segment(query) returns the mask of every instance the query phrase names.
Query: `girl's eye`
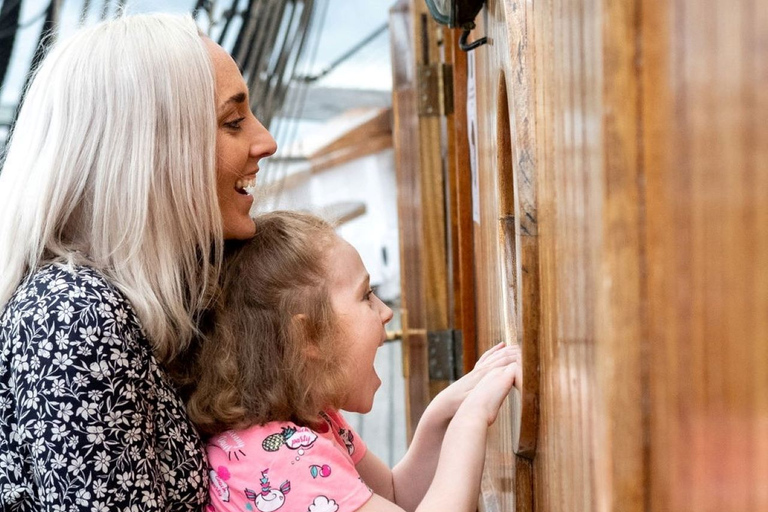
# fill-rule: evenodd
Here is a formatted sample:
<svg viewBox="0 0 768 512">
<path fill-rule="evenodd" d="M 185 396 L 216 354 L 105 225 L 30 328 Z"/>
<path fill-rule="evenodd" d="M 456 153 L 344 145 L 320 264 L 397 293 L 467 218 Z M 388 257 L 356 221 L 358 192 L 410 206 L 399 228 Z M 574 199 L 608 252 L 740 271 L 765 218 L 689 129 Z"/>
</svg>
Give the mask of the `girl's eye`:
<svg viewBox="0 0 768 512">
<path fill-rule="evenodd" d="M 364 299 L 367 300 L 371 300 L 371 297 L 376 294 L 377 287 L 371 287 L 366 293 L 364 296 Z"/>
<path fill-rule="evenodd" d="M 245 119 L 245 117 L 242 117 L 229 122 L 228 122 L 223 125 L 227 127 L 228 128 L 233 130 L 237 130 L 241 129 L 241 124 Z"/>
</svg>

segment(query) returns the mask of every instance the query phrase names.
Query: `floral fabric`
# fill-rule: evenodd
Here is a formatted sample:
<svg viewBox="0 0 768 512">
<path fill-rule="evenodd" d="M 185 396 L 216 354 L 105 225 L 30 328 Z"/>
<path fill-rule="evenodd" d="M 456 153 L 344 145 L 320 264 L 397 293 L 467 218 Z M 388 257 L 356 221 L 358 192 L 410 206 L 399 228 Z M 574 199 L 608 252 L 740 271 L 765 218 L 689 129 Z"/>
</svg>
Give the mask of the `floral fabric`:
<svg viewBox="0 0 768 512">
<path fill-rule="evenodd" d="M 337 411 L 323 413 L 324 425 L 316 430 L 298 426 L 289 422 L 273 422 L 239 431 L 227 431 L 211 439 L 208 448 L 208 457 L 212 468 L 210 476 L 211 494 L 210 509 L 219 512 L 348 512 L 356 511 L 371 498 L 372 492 L 363 482 L 355 467 L 365 454 L 366 447 Z"/>
<path fill-rule="evenodd" d="M 188 419 L 182 402 L 161 371 L 134 312 L 124 296 L 98 272 L 86 267 L 68 267 L 52 263 L 27 277 L 17 290 L 0 316 L 0 509 L 14 511 L 173 511 L 204 510 L 208 482 L 205 457 L 200 438 Z"/>
</svg>

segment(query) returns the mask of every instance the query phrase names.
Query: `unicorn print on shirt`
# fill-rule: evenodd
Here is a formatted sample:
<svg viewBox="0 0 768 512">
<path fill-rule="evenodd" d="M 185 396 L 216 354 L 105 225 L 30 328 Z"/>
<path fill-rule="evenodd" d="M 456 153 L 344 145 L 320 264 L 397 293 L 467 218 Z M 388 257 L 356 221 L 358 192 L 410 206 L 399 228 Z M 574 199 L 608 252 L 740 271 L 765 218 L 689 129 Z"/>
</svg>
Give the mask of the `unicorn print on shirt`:
<svg viewBox="0 0 768 512">
<path fill-rule="evenodd" d="M 261 512 L 272 512 L 282 507 L 285 502 L 285 494 L 290 493 L 290 482 L 287 480 L 281 484 L 279 488 L 271 488 L 269 480 L 267 476 L 268 469 L 262 470 L 261 487 L 261 492 L 259 493 L 249 489 L 245 489 L 245 494 L 248 499 L 255 502 L 256 508 Z"/>
</svg>

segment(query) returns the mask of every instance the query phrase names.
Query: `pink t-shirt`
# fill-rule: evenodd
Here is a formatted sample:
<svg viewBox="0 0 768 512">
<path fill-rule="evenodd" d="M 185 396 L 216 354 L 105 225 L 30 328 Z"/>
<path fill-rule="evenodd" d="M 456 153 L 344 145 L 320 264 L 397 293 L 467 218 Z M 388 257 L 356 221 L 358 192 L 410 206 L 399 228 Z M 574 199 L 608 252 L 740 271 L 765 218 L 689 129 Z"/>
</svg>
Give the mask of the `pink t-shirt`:
<svg viewBox="0 0 768 512">
<path fill-rule="evenodd" d="M 210 509 L 221 512 L 273 512 L 340 512 L 357 510 L 371 498 L 372 492 L 361 479 L 355 467 L 365 454 L 366 446 L 337 411 L 327 411 L 321 414 L 326 423 L 315 431 L 289 422 L 274 422 L 240 431 L 227 431 L 209 440 L 207 450 L 210 467 Z"/>
</svg>

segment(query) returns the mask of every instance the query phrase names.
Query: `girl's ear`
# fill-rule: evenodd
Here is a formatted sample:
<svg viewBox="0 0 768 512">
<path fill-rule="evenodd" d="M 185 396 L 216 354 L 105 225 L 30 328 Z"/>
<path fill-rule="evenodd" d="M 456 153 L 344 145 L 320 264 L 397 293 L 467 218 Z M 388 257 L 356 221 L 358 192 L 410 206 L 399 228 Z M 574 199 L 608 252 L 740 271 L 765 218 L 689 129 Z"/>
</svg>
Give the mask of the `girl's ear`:
<svg viewBox="0 0 768 512">
<path fill-rule="evenodd" d="M 293 314 L 292 321 L 295 329 L 302 334 L 301 338 L 305 340 L 304 346 L 302 349 L 307 357 L 310 359 L 315 359 L 319 358 L 320 354 L 318 347 L 310 337 L 308 332 L 309 330 L 307 325 L 308 319 L 306 314 L 301 313 L 299 314 Z"/>
</svg>

